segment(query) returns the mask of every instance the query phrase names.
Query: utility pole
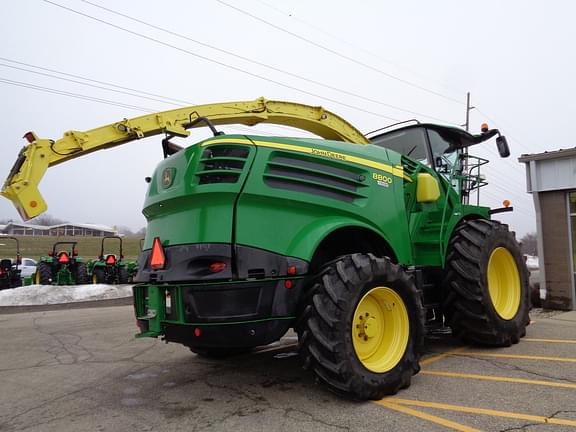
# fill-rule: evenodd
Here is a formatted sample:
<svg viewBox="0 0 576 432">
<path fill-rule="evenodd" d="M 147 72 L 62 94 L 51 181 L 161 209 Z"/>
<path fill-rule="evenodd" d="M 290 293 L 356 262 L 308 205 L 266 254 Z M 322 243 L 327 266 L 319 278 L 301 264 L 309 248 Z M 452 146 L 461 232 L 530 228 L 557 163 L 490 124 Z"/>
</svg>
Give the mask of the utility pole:
<svg viewBox="0 0 576 432">
<path fill-rule="evenodd" d="M 464 125 L 467 132 L 469 131 L 469 115 L 471 110 L 475 108 L 476 107 L 471 106 L 470 103 L 470 92 L 467 92 L 466 114 L 466 121 Z"/>
</svg>

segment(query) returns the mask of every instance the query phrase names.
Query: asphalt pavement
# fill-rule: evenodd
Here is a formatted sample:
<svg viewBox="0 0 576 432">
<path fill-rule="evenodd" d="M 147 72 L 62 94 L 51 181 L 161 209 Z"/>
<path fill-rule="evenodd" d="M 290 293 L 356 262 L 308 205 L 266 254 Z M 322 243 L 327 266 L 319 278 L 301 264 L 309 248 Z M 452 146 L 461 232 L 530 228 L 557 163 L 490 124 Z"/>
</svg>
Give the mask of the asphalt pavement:
<svg viewBox="0 0 576 432">
<path fill-rule="evenodd" d="M 513 431 L 576 431 L 576 312 L 558 314 L 534 311 L 526 338 L 510 348 L 490 349 L 464 346 L 442 332 L 428 336 L 421 373 L 414 377 L 411 387 L 381 401 L 360 403 L 341 399 L 317 384 L 310 373 L 302 370 L 296 351 L 296 337 L 292 332 L 278 342 L 250 354 L 219 361 L 208 361 L 197 356 L 184 347 L 151 339 L 135 339 L 136 327 L 131 306 L 111 307 L 0 314 L 0 431 L 249 431 Z"/>
</svg>

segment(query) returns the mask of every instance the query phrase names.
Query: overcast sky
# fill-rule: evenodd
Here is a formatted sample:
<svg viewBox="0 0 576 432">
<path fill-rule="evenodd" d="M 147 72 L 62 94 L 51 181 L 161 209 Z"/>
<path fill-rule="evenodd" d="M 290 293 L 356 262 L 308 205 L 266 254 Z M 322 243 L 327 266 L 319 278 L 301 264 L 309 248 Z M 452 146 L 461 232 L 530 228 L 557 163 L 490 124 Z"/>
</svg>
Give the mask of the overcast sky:
<svg viewBox="0 0 576 432">
<path fill-rule="evenodd" d="M 80 0 L 22 0 L 1 2 L 0 93 L 1 143 L 0 174 L 4 179 L 24 142 L 20 137 L 30 129 L 43 138 L 59 139 L 66 130 L 86 130 L 149 111 L 167 110 L 186 103 L 196 104 L 253 99 L 260 97 L 320 105 L 342 116 L 365 132 L 393 123 L 391 119 L 416 119 L 454 124 L 464 123 L 466 91 L 472 94 L 471 132 L 477 133 L 482 121 L 499 128 L 508 137 L 513 155 L 505 161 L 498 158 L 494 141 L 474 148 L 472 153 L 492 159 L 485 172 L 491 184 L 481 192 L 481 203 L 498 207 L 504 199 L 510 199 L 516 211 L 500 217 L 521 235 L 536 230 L 532 197 L 525 192 L 525 167 L 516 160 L 522 154 L 573 147 L 572 127 L 575 84 L 576 3 L 569 1 L 388 1 L 292 0 L 286 3 L 272 0 L 131 1 L 89 0 L 94 4 L 165 29 L 172 34 L 133 21 Z M 73 222 L 125 225 L 137 230 L 146 224 L 141 212 L 146 186 L 145 180 L 162 156 L 159 136 L 81 157 L 49 169 L 40 187 L 49 206 L 48 214 Z M 30 72 L 39 72 L 86 83 L 96 83 L 32 67 L 40 67 L 107 83 L 95 85 L 115 90 L 105 90 Z M 0 199 L 0 218 L 20 219 L 9 201 Z M 41 91 L 34 86 L 130 106 L 119 106 Z M 287 135 L 286 129 L 261 125 L 254 133 Z M 122 30 L 54 5 L 58 4 L 132 32 Z M 193 131 L 189 144 L 208 135 L 203 131 Z M 209 48 L 206 44 L 254 61 L 249 61 Z M 223 128 L 226 132 L 247 133 L 247 129 Z M 139 97 L 117 92 L 162 95 Z M 325 84 L 321 87 L 294 75 Z M 108 84 L 134 89 L 121 90 Z"/>
</svg>

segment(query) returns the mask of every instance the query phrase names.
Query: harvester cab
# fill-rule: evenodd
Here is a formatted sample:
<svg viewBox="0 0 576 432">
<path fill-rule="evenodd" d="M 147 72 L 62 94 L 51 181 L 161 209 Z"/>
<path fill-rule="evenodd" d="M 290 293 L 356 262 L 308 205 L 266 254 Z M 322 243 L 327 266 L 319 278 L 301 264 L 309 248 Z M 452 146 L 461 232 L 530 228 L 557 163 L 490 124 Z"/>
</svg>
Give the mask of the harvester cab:
<svg viewBox="0 0 576 432">
<path fill-rule="evenodd" d="M 27 133 L 30 144 L 20 152 L 1 193 L 12 200 L 24 218 L 34 217 L 47 209 L 37 185 L 48 167 L 81 155 L 162 133 L 164 157 L 150 177 L 143 213 L 148 223 L 133 292 L 139 337 L 163 337 L 166 341 L 183 344 L 202 357 L 230 355 L 274 342 L 292 328 L 298 333 L 301 360 L 333 391 L 360 399 L 379 399 L 410 385 L 411 376 L 418 372 L 426 324 L 449 325 L 454 335 L 468 342 L 494 346 L 509 346 L 525 335 L 529 308 L 528 272 L 513 233 L 503 224 L 490 218 L 493 213 L 512 209 L 491 209 L 480 204 L 479 191 L 486 183 L 479 168 L 489 161 L 468 155 L 468 148 L 495 136 L 501 156 L 509 155 L 505 139 L 486 127 L 479 136 L 445 126 L 415 123 L 376 133 L 370 140 L 348 122 L 320 107 L 260 99 L 253 101 L 194 106 L 124 120 L 85 132 L 71 131 L 55 142 Z M 311 132 L 322 139 L 220 134 L 215 126 L 227 124 L 255 125 L 261 123 L 281 124 Z M 182 149 L 170 141 L 171 136 L 186 137 L 189 129 L 208 125 L 213 136 Z M 469 203 L 475 192 L 476 204 Z"/>
<path fill-rule="evenodd" d="M 444 177 L 460 196 L 462 204 L 468 204 L 471 194 L 488 184 L 481 172 L 481 167 L 490 161 L 470 154 L 468 149 L 473 146 L 484 142 L 496 136 L 496 142 L 499 155 L 504 158 L 510 155 L 509 147 L 505 136 L 501 135 L 499 129 L 490 129 L 487 124 L 482 124 L 480 134 L 474 135 L 458 128 L 432 124 L 422 124 L 415 119 L 390 125 L 367 134 L 373 144 L 393 150 L 406 157 L 432 168 L 437 173 Z M 476 205 L 479 205 L 479 193 L 477 193 Z"/>
<path fill-rule="evenodd" d="M 0 236 L 0 241 L 11 240 L 15 242 L 15 256 L 14 260 L 10 258 L 4 258 L 0 259 L 0 290 L 22 286 L 21 270 L 18 268 L 21 264 L 21 257 L 19 245 L 19 241 L 17 238 L 8 236 Z"/>
<path fill-rule="evenodd" d="M 117 236 L 107 236 L 102 238 L 100 254 L 97 260 L 88 262 L 88 270 L 93 284 L 124 284 L 129 282 L 129 263 L 124 261 L 123 250 L 123 241 L 121 237 Z M 110 242 L 117 242 L 117 254 L 109 253 L 110 249 Z"/>
<path fill-rule="evenodd" d="M 47 256 L 43 256 L 38 263 L 34 279 L 35 284 L 48 285 L 64 285 L 87 284 L 89 280 L 87 271 L 87 267 L 82 258 L 78 256 L 78 252 L 76 248 L 77 242 L 71 242 L 65 241 L 63 242 L 56 242 Z M 63 249 L 64 244 L 69 247 Z"/>
</svg>

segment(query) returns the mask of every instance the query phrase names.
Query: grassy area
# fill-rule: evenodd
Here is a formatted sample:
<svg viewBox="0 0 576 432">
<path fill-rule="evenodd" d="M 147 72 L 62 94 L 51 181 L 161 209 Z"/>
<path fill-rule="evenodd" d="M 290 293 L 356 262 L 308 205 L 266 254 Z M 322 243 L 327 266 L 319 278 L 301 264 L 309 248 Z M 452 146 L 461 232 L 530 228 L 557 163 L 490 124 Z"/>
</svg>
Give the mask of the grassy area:
<svg viewBox="0 0 576 432">
<path fill-rule="evenodd" d="M 48 254 L 52 249 L 53 244 L 58 241 L 73 241 L 77 242 L 76 248 L 79 255 L 87 260 L 96 258 L 100 252 L 102 238 L 98 237 L 58 237 L 44 236 L 40 237 L 24 236 L 14 236 L 19 239 L 20 247 L 20 254 L 24 257 L 37 259 Z M 123 254 L 126 259 L 136 259 L 140 251 L 140 237 L 123 237 Z M 0 235 L 0 257 L 14 258 L 16 253 L 15 242 L 9 239 L 3 239 Z M 106 240 L 104 252 L 118 254 L 118 240 Z M 67 249 L 69 246 L 63 245 L 62 249 Z"/>
</svg>

